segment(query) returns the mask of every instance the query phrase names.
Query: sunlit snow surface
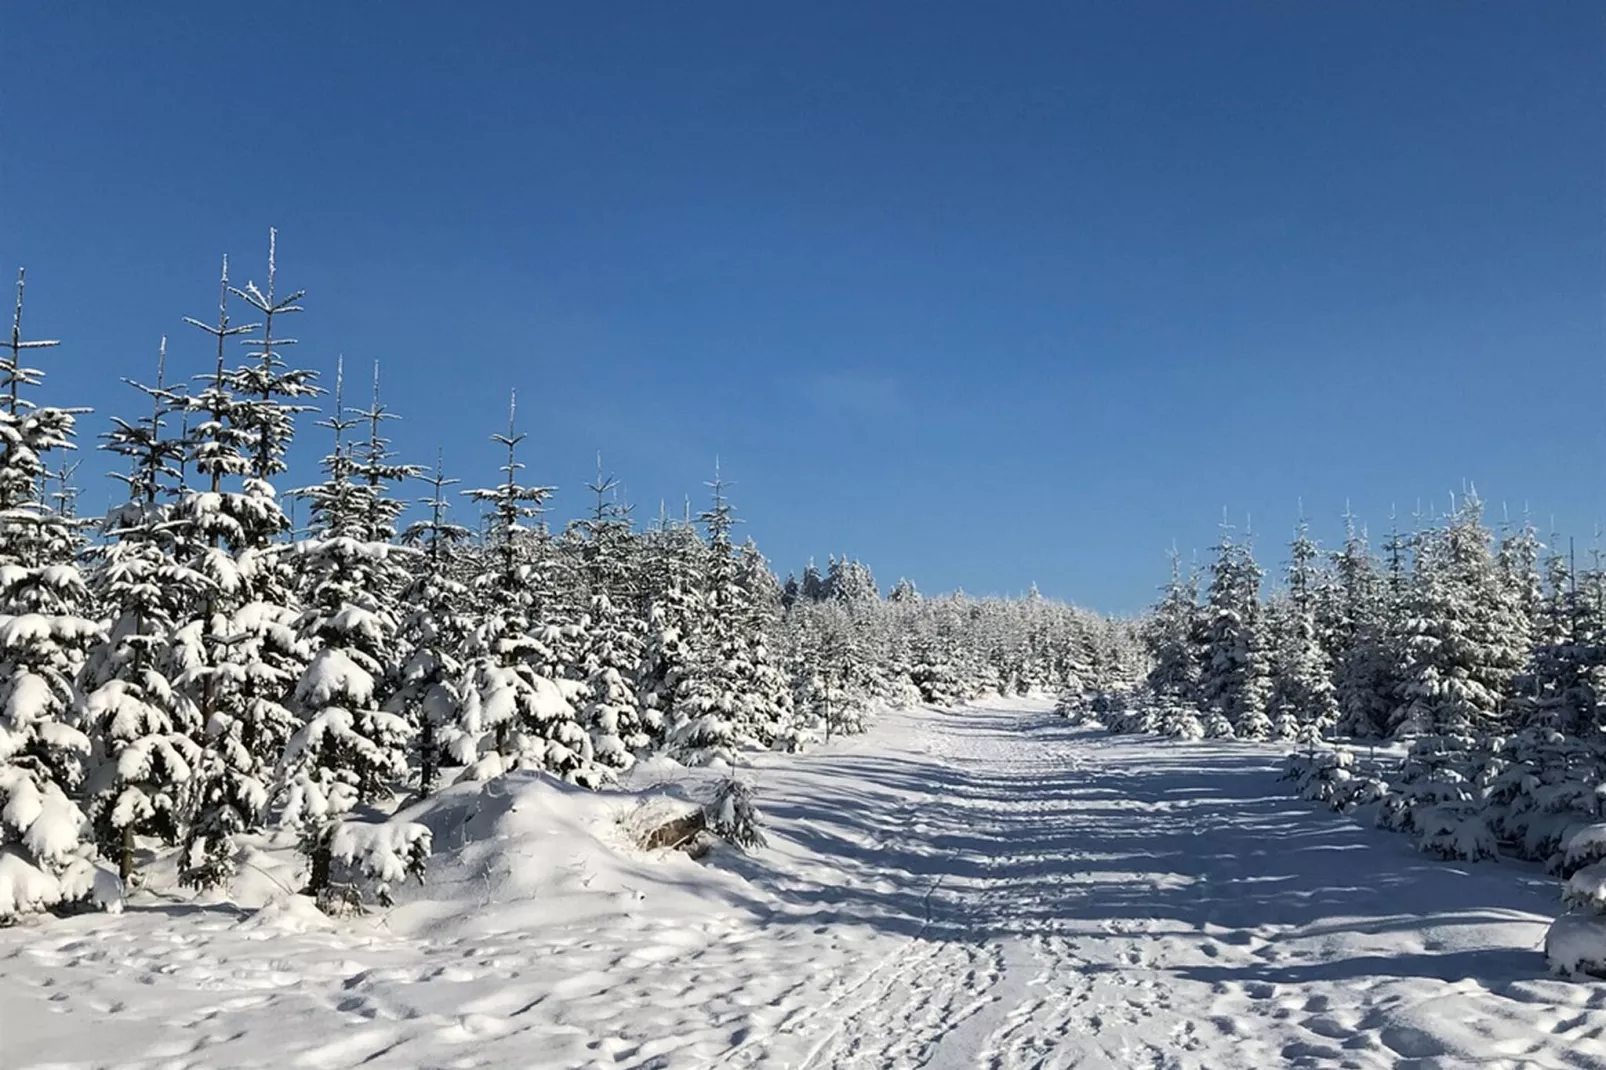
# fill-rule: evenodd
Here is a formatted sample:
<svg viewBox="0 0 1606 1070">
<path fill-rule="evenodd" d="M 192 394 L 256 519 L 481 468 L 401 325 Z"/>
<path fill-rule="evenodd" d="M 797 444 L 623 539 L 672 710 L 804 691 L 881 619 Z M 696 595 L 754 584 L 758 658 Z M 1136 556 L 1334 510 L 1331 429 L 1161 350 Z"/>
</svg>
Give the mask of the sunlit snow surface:
<svg viewBox="0 0 1606 1070">
<path fill-rule="evenodd" d="M 752 771 L 771 824 L 768 848 L 747 859 L 719 852 L 706 864 L 631 850 L 613 822 L 629 797 L 575 793 L 526 778 L 452 792 L 427 819 L 437 831 L 431 884 L 388 913 L 343 923 L 285 901 L 257 910 L 133 897 L 125 914 L 42 922 L 0 932 L 0 1066 L 192 1067 L 1185 1067 L 1606 1066 L 1606 985 L 1550 979 L 1539 946 L 1559 904 L 1557 883 L 1520 864 L 1449 865 L 1414 854 L 1406 838 L 1371 830 L 1285 795 L 1274 749 L 1108 737 L 1069 727 L 1038 706 L 998 704 L 966 711 L 885 713 L 868 736 L 800 756 L 762 757 Z"/>
</svg>

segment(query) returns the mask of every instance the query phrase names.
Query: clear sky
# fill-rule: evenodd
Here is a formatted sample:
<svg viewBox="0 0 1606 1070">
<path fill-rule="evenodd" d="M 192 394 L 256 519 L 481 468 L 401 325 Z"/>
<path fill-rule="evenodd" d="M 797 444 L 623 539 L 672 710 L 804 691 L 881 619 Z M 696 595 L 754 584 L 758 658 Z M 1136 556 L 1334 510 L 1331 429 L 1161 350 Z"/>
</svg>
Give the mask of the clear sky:
<svg viewBox="0 0 1606 1070">
<path fill-rule="evenodd" d="M 179 318 L 212 316 L 218 256 L 231 253 L 237 280 L 262 277 L 268 226 L 279 227 L 282 281 L 309 290 L 297 357 L 322 370 L 380 359 L 407 458 L 432 462 L 437 445 L 468 487 L 492 482 L 508 389 L 517 386 L 531 480 L 559 484 L 555 520 L 581 507 L 599 448 L 645 519 L 703 488 L 718 455 L 750 532 L 781 572 L 835 552 L 865 558 L 884 585 L 907 573 L 926 590 L 1042 591 L 1110 612 L 1148 604 L 1170 546 L 1209 547 L 1223 509 L 1251 518 L 1273 568 L 1301 502 L 1328 539 L 1347 500 L 1375 529 L 1474 480 L 1497 514 L 1503 501 L 1587 539 L 1602 519 L 1606 434 L 1606 11 L 1597 3 L 640 3 L 80 4 L 9 0 L 0 11 L 0 264 L 29 267 L 28 333 L 65 340 L 47 359 L 49 400 L 95 406 L 85 431 L 143 408 L 116 376 L 149 377 L 164 331 L 178 371 L 202 370 L 207 342 Z M 296 482 L 311 482 L 326 433 L 305 426 Z M 117 491 L 95 475 L 84 499 L 96 511 Z"/>
</svg>

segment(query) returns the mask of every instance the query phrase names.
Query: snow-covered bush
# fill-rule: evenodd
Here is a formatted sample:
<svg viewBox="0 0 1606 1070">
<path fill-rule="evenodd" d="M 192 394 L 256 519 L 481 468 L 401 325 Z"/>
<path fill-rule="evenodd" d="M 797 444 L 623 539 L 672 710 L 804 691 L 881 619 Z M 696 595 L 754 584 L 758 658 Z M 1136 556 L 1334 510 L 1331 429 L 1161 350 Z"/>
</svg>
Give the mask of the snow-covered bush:
<svg viewBox="0 0 1606 1070">
<path fill-rule="evenodd" d="M 1566 877 L 1562 897 L 1571 912 L 1556 919 L 1546 936 L 1546 954 L 1552 969 L 1563 974 L 1581 973 L 1606 978 L 1606 823 L 1597 823 L 1578 829 L 1564 842 L 1562 868 Z"/>
<path fill-rule="evenodd" d="M 1555 871 L 1563 878 L 1569 878 L 1580 870 L 1606 860 L 1606 823 L 1595 823 L 1574 829 L 1562 845 L 1561 860 Z"/>
<path fill-rule="evenodd" d="M 1160 734 L 1174 739 L 1185 740 L 1198 740 L 1204 737 L 1204 728 L 1196 711 L 1180 703 L 1169 703 L 1162 707 L 1155 730 Z"/>
<path fill-rule="evenodd" d="M 763 847 L 767 841 L 762 830 L 765 820 L 753 801 L 753 785 L 745 779 L 737 776 L 729 776 L 720 781 L 704 811 L 707 829 L 715 835 L 742 850 L 749 850 Z"/>
<path fill-rule="evenodd" d="M 1231 722 L 1218 706 L 1212 706 L 1206 714 L 1202 722 L 1205 738 L 1220 740 L 1230 740 L 1236 738 L 1236 733 Z"/>
<path fill-rule="evenodd" d="M 1416 847 L 1424 853 L 1446 860 L 1476 861 L 1496 858 L 1498 854 L 1496 840 L 1481 812 L 1473 802 L 1449 802 L 1420 808 L 1412 817 L 1417 831 Z"/>
<path fill-rule="evenodd" d="M 381 906 L 391 905 L 390 885 L 403 882 L 410 878 L 422 883 L 425 878 L 426 861 L 432 850 L 432 834 L 429 828 L 413 822 L 399 820 L 377 823 L 348 821 L 337 824 L 332 833 L 329 846 L 330 859 L 336 867 L 343 867 L 348 877 L 361 877 L 377 883 L 374 893 Z"/>
<path fill-rule="evenodd" d="M 1547 931 L 1544 947 L 1547 960 L 1552 971 L 1565 976 L 1583 975 L 1606 979 L 1606 917 L 1592 912 L 1566 913 L 1556 919 Z"/>
<path fill-rule="evenodd" d="M 1285 761 L 1281 779 L 1293 781 L 1298 795 L 1305 799 L 1323 802 L 1338 808 L 1337 800 L 1347 795 L 1346 789 L 1353 779 L 1354 756 L 1348 750 L 1316 750 L 1291 753 Z"/>
</svg>

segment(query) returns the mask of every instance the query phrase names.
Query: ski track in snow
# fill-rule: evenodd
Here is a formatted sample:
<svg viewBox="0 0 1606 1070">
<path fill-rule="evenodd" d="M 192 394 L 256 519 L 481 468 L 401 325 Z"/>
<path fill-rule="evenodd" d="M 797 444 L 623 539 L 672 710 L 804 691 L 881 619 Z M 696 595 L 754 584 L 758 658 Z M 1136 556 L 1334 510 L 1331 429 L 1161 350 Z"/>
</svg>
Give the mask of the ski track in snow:
<svg viewBox="0 0 1606 1070">
<path fill-rule="evenodd" d="M 1556 885 L 1524 864 L 1460 866 L 1418 857 L 1403 837 L 1367 829 L 1289 797 L 1276 781 L 1273 749 L 1104 736 L 1068 726 L 1035 703 L 884 714 L 870 734 L 810 755 L 758 758 L 759 801 L 771 818 L 771 846 L 755 858 L 728 858 L 745 896 L 705 899 L 702 913 L 621 906 L 549 926 L 497 929 L 495 908 L 465 896 L 461 911 L 485 910 L 484 931 L 443 936 L 390 931 L 385 917 L 328 927 L 267 926 L 227 906 L 135 903 L 123 917 L 86 916 L 0 930 L 0 1067 L 335 1067 L 952 1068 L 1606 1067 L 1606 986 L 1549 979 L 1538 946 L 1557 905 Z"/>
</svg>

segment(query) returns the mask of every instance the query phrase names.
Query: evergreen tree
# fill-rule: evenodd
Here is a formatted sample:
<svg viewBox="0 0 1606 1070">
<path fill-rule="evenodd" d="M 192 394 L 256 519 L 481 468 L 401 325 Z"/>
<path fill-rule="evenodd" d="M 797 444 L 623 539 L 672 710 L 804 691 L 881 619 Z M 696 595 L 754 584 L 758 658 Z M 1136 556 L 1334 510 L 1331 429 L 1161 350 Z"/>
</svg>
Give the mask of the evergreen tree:
<svg viewBox="0 0 1606 1070">
<path fill-rule="evenodd" d="M 470 764 L 468 775 L 481 779 L 520 767 L 544 770 L 580 786 L 599 787 L 611 779 L 606 769 L 595 762 L 590 738 L 566 695 L 553 678 L 542 671 L 551 654 L 538 638 L 539 622 L 531 618 L 538 594 L 532 587 L 535 569 L 524 554 L 528 520 L 539 518 L 554 488 L 519 484 L 518 475 L 525 466 L 517 460 L 517 447 L 526 435 L 515 432 L 514 405 L 510 403 L 508 432 L 491 438 L 508 451 L 501 485 L 466 492 L 471 499 L 489 507 L 490 557 L 479 587 L 482 617 L 466 645 L 463 734 L 457 758 Z"/>
<path fill-rule="evenodd" d="M 827 597 L 850 606 L 872 603 L 880 599 L 879 590 L 869 569 L 859 561 L 832 557 L 829 562 L 828 574 L 824 584 L 824 591 Z"/>
<path fill-rule="evenodd" d="M 274 772 L 299 721 L 286 705 L 307 661 L 297 626 L 299 612 L 291 573 L 280 537 L 290 529 L 271 479 L 283 471 L 296 416 L 318 392 L 312 371 L 287 369 L 281 350 L 295 341 L 274 335 L 274 320 L 301 311 L 299 290 L 283 300 L 277 296 L 276 233 L 270 230 L 267 288 L 231 286 L 224 259 L 217 325 L 186 319 L 216 341 L 214 372 L 199 378 L 199 390 L 173 398 L 190 412 L 184 455 L 207 486 L 183 492 L 174 511 L 175 554 L 206 582 L 193 595 L 186 619 L 175 635 L 176 681 L 199 707 L 205 736 L 195 815 L 186 837 L 184 879 L 198 885 L 223 884 L 234 874 L 234 839 L 260 827 Z M 263 324 L 234 325 L 229 318 L 228 298 L 239 298 L 264 315 Z M 229 370 L 225 346 L 234 339 L 248 346 L 247 363 Z"/>
<path fill-rule="evenodd" d="M 422 478 L 426 470 L 418 465 L 397 463 L 389 441 L 381 433 L 383 421 L 399 419 L 398 415 L 387 410 L 381 403 L 379 366 L 375 361 L 370 406 L 353 414 L 367 430 L 366 438 L 355 444 L 350 461 L 350 476 L 363 490 L 361 497 L 362 509 L 356 534 L 365 541 L 379 543 L 393 541 L 397 535 L 397 523 L 406 507 L 405 501 L 392 492 L 393 488 L 407 481 Z"/>
<path fill-rule="evenodd" d="M 1396 735 L 1464 736 L 1499 729 L 1505 721 L 1505 698 L 1512 680 L 1526 662 L 1523 623 L 1513 610 L 1489 547 L 1489 535 L 1481 522 L 1481 504 L 1469 494 L 1441 528 L 1419 536 L 1405 639 L 1410 658 L 1393 723 Z"/>
<path fill-rule="evenodd" d="M 589 486 L 596 499 L 591 517 L 577 525 L 583 536 L 581 554 L 591 600 L 582 631 L 583 645 L 580 655 L 580 675 L 584 685 L 580 718 L 590 732 L 597 761 L 616 770 L 630 767 L 636 754 L 652 741 L 643 723 L 635 677 L 642 660 L 642 637 L 637 623 L 613 597 L 629 600 L 631 592 L 631 533 L 628 509 L 612 498 L 618 483 L 602 475 L 600 456 L 597 481 Z"/>
<path fill-rule="evenodd" d="M 101 637 L 101 628 L 86 616 L 90 594 L 69 552 L 73 542 L 70 522 L 48 506 L 43 497 L 48 452 L 71 449 L 78 410 L 37 406 L 21 392 L 40 383 L 43 373 L 22 363 L 24 355 L 59 343 L 22 340 L 23 276 L 19 271 L 11 338 L 0 359 L 0 920 L 89 896 L 94 883 L 89 823 L 73 799 L 82 784 L 91 741 L 72 724 L 71 714 L 80 696 L 75 682 L 89 647 Z"/>
<path fill-rule="evenodd" d="M 1152 663 L 1146 682 L 1150 691 L 1162 700 L 1186 707 L 1196 707 L 1199 699 L 1200 669 L 1195 642 L 1199 618 L 1197 578 L 1193 576 L 1183 577 L 1179 555 L 1173 550 L 1171 554 L 1171 579 L 1163 589 L 1163 597 L 1147 623 L 1145 637 Z"/>
<path fill-rule="evenodd" d="M 683 721 L 679 708 L 689 693 L 695 647 L 704 618 L 699 593 L 706 556 L 694 530 L 673 524 L 663 515 L 656 529 L 647 536 L 645 553 L 648 594 L 645 642 L 637 680 L 639 707 L 644 728 L 655 741 L 663 741 L 671 726 Z"/>
<path fill-rule="evenodd" d="M 745 741 L 743 729 L 755 730 L 757 726 L 744 721 L 743 673 L 746 651 L 740 623 L 746 615 L 746 594 L 739 583 L 730 533 L 735 518 L 724 493 L 726 484 L 717 474 L 711 485 L 714 496 L 712 507 L 702 515 L 709 539 L 697 605 L 701 615 L 701 625 L 693 634 L 693 648 L 685 690 L 675 705 L 674 719 L 665 730 L 673 754 L 689 764 L 731 763 Z"/>
<path fill-rule="evenodd" d="M 167 845 L 177 844 L 189 806 L 191 782 L 200 760 L 199 713 L 192 699 L 171 681 L 171 646 L 179 619 L 189 608 L 188 593 L 204 586 L 204 579 L 175 557 L 167 530 L 170 496 L 175 493 L 183 444 L 165 434 L 168 404 L 163 381 L 167 341 L 163 339 L 155 388 L 128 381 L 154 401 L 150 417 L 132 422 L 116 418 L 102 448 L 128 459 L 129 472 L 116 474 L 129 485 L 129 500 L 110 511 L 103 529 L 110 540 L 99 552 L 89 585 L 111 623 L 106 640 L 93 651 L 83 674 L 85 726 L 95 746 L 96 769 L 88 787 L 88 810 L 101 850 L 117 860 L 121 879 L 126 883 L 134 874 L 137 835 L 154 835 Z"/>
<path fill-rule="evenodd" d="M 893 602 L 910 603 L 919 601 L 921 596 L 915 585 L 906 578 L 900 578 L 889 593 L 888 600 Z"/>
<path fill-rule="evenodd" d="M 1364 534 L 1357 527 L 1352 516 L 1346 515 L 1346 536 L 1343 549 L 1334 555 L 1338 592 L 1334 602 L 1337 611 L 1330 625 L 1336 659 L 1333 670 L 1334 696 L 1339 718 L 1334 729 L 1342 735 L 1371 739 L 1384 735 L 1398 685 L 1397 662 L 1390 640 L 1396 582 L 1381 579 Z M 1390 536 L 1391 558 L 1397 561 L 1401 548 L 1397 532 Z"/>
<path fill-rule="evenodd" d="M 1535 527 L 1525 519 L 1521 527 L 1506 534 L 1500 541 L 1496 560 L 1497 580 L 1504 612 L 1515 630 L 1507 640 L 1525 651 L 1532 647 L 1535 638 L 1534 631 L 1544 606 L 1543 580 L 1539 567 L 1542 550 Z"/>
<path fill-rule="evenodd" d="M 1270 705 L 1274 731 L 1278 738 L 1314 742 L 1330 732 L 1339 717 L 1332 679 L 1332 668 L 1317 632 L 1316 601 L 1320 583 L 1318 567 L 1319 550 L 1302 518 L 1290 547 L 1288 598 L 1272 620 L 1274 627 Z"/>
<path fill-rule="evenodd" d="M 400 637 L 404 652 L 391 708 L 407 717 L 418 746 L 420 792 L 427 794 L 433 791 L 442 763 L 464 719 L 461 653 L 471 626 L 467 586 L 455 577 L 455 566 L 472 532 L 448 519 L 446 488 L 458 482 L 444 477 L 439 456 L 434 473 L 427 481 L 432 493 L 418 502 L 430 511 L 427 517 L 410 524 L 402 534 L 402 543 L 417 552 L 417 564 L 399 599 L 402 609 Z"/>
<path fill-rule="evenodd" d="M 331 847 L 339 819 L 359 803 L 377 800 L 406 776 L 411 732 L 406 719 L 387 708 L 399 627 L 394 596 L 406 572 L 397 559 L 405 550 L 370 536 L 386 514 L 374 506 L 384 493 L 382 480 L 354 481 L 353 455 L 344 433 L 359 421 L 347 417 L 338 374 L 333 415 L 323 423 L 333 431 L 335 446 L 324 462 L 326 481 L 301 493 L 312 501 L 313 538 L 295 547 L 306 603 L 296 627 L 307 648 L 317 651 L 295 684 L 294 702 L 303 722 L 288 744 L 278 782 L 284 826 L 298 833 L 312 863 L 311 892 L 322 892 L 330 882 Z"/>
<path fill-rule="evenodd" d="M 809 602 L 817 603 L 826 600 L 829 596 L 829 588 L 812 559 L 806 565 L 801 585 L 801 594 L 803 599 Z"/>
<path fill-rule="evenodd" d="M 1261 628 L 1261 608 L 1259 602 L 1261 572 L 1247 546 L 1234 543 L 1225 524 L 1212 571 L 1205 618 L 1206 636 L 1200 690 L 1206 704 L 1220 709 L 1240 738 L 1266 739 L 1272 727 L 1267 715 L 1268 685 L 1265 646 Z"/>
</svg>

